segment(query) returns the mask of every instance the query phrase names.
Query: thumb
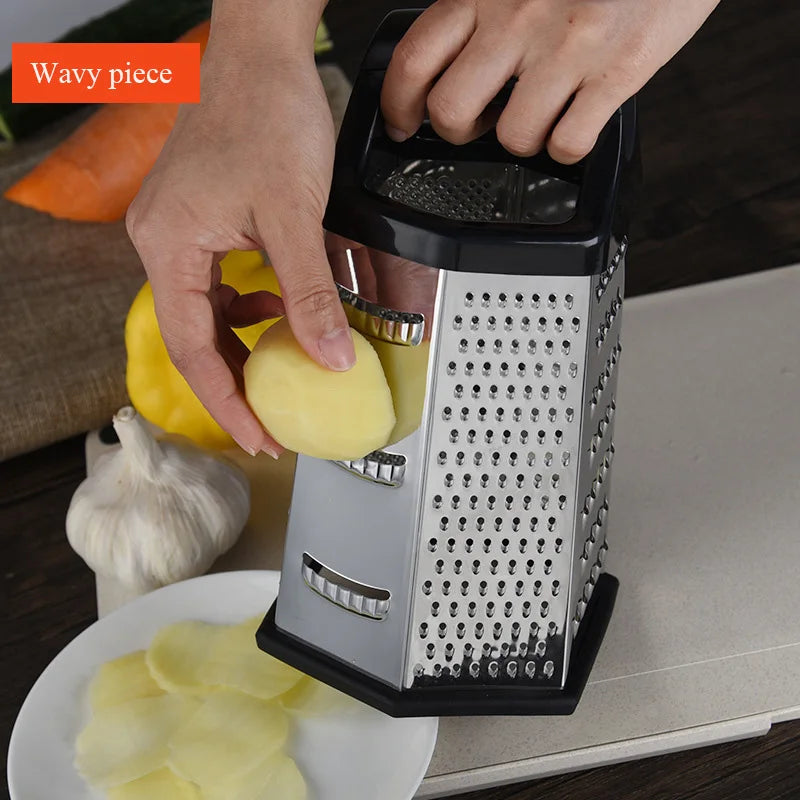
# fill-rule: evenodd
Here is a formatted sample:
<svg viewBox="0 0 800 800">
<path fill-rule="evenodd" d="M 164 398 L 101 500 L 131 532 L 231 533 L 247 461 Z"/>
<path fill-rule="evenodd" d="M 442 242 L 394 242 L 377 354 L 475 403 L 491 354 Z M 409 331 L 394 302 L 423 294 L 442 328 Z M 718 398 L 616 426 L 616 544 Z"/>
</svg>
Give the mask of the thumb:
<svg viewBox="0 0 800 800">
<path fill-rule="evenodd" d="M 310 357 L 323 366 L 336 371 L 346 371 L 355 364 L 355 352 L 348 322 L 335 284 L 327 257 L 321 220 L 308 213 L 299 213 L 295 213 L 289 223 L 276 226 L 281 233 L 266 238 L 265 243 L 280 286 L 287 317 L 296 339 Z"/>
</svg>

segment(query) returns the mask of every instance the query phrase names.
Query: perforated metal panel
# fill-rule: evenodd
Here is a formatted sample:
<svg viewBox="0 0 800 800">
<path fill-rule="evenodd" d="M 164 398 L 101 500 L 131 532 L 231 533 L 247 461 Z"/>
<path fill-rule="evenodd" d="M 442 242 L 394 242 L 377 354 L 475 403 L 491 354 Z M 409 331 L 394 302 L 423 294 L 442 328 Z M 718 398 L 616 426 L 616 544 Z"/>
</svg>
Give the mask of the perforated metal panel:
<svg viewBox="0 0 800 800">
<path fill-rule="evenodd" d="M 617 370 L 621 355 L 621 317 L 624 289 L 624 269 L 627 239 L 623 238 L 613 253 L 606 270 L 594 279 L 592 287 L 588 343 L 586 361 L 587 388 L 583 413 L 585 419 L 581 439 L 580 479 L 578 489 L 580 513 L 577 519 L 576 542 L 580 551 L 574 565 L 572 607 L 572 632 L 576 634 L 599 576 L 603 570 L 609 547 L 607 537 L 611 468 L 614 455 L 613 433 L 616 408 Z"/>
<path fill-rule="evenodd" d="M 461 221 L 506 221 L 557 224 L 565 222 L 574 216 L 578 194 L 578 185 L 511 164 L 470 162 L 447 162 L 423 160 L 410 160 L 390 169 L 376 169 L 369 173 L 366 186 L 372 191 L 427 213 Z"/>
<path fill-rule="evenodd" d="M 577 507 L 579 450 L 591 290 L 591 278 L 499 276 L 445 273 L 432 383 L 429 387 L 427 459 L 424 468 L 419 551 L 417 556 L 406 669 L 406 686 L 448 682 L 531 682 L 560 686 L 564 678 L 572 612 L 569 601 Z"/>
</svg>

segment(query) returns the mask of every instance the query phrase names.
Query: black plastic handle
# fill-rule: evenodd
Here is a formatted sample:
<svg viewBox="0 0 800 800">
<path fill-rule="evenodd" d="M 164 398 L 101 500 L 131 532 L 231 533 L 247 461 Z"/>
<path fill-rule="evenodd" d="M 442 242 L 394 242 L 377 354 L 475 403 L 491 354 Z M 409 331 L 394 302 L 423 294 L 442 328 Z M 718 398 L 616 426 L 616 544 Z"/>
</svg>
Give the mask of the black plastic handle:
<svg viewBox="0 0 800 800">
<path fill-rule="evenodd" d="M 416 134 L 401 144 L 387 138 L 380 109 L 380 96 L 385 74 L 395 48 L 422 10 L 404 10 L 390 13 L 379 27 L 367 51 L 353 89 L 338 140 L 330 198 L 325 223 L 327 228 L 349 238 L 410 260 L 441 268 L 474 271 L 518 272 L 537 271 L 548 274 L 586 274 L 603 269 L 612 234 L 617 240 L 627 233 L 630 203 L 624 201 L 638 155 L 634 98 L 614 114 L 601 133 L 590 155 L 576 165 L 561 165 L 544 152 L 529 158 L 517 158 L 504 149 L 493 131 L 466 145 L 453 145 L 438 136 L 429 124 L 424 124 Z M 552 225 L 509 222 L 456 221 L 420 211 L 365 189 L 364 182 L 369 156 L 375 151 L 400 161 L 420 158 L 441 161 L 490 161 L 511 164 L 580 185 L 575 215 L 567 222 Z M 498 95 L 497 102 L 505 102 L 511 85 Z"/>
</svg>

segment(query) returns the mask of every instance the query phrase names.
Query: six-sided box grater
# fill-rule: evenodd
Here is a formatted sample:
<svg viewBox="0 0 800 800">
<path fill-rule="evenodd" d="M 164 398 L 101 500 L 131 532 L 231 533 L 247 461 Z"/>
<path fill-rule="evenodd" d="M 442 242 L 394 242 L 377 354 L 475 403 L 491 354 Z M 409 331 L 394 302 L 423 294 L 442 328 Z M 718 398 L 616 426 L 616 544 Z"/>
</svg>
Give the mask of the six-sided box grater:
<svg viewBox="0 0 800 800">
<path fill-rule="evenodd" d="M 569 714 L 578 702 L 610 617 L 618 582 L 604 571 L 608 508 L 628 216 L 638 161 L 633 101 L 619 109 L 602 133 L 591 155 L 569 168 L 546 157 L 513 158 L 490 132 L 469 145 L 455 147 L 438 138 L 427 121 L 413 138 L 399 145 L 386 138 L 379 112 L 380 87 L 394 46 L 414 18 L 414 12 L 396 12 L 385 19 L 369 49 L 354 87 L 339 139 L 326 223 L 331 263 L 351 325 L 370 337 L 382 360 L 399 417 L 392 444 L 355 462 L 332 462 L 298 457 L 279 595 L 258 632 L 260 648 L 392 715 Z"/>
</svg>

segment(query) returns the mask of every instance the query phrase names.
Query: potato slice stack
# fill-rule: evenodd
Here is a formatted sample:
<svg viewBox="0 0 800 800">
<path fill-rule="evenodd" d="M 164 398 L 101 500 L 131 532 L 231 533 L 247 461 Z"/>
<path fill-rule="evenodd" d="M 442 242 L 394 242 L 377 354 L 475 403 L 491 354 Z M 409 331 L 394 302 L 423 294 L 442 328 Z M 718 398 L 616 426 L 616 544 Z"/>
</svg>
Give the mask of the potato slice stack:
<svg viewBox="0 0 800 800">
<path fill-rule="evenodd" d="M 296 764 L 285 752 L 290 730 L 291 717 L 351 710 L 357 705 L 352 700 L 258 650 L 254 635 L 260 619 L 251 619 L 239 625 L 225 626 L 189 621 L 166 626 L 157 633 L 148 650 L 131 653 L 101 666 L 88 689 L 93 717 L 77 738 L 75 764 L 90 785 L 105 791 L 109 800 L 306 800 L 306 784 Z"/>
</svg>

